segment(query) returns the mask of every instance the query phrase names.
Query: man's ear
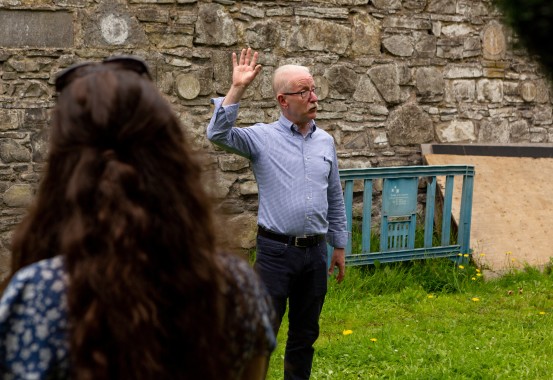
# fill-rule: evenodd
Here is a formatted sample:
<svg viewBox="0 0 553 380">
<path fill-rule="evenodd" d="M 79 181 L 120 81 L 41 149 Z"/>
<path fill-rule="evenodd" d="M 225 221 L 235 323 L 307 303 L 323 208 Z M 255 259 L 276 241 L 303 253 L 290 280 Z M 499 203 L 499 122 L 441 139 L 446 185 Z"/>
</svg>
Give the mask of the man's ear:
<svg viewBox="0 0 553 380">
<path fill-rule="evenodd" d="M 278 103 L 281 108 L 287 108 L 288 104 L 284 95 L 280 94 L 278 96 L 277 94 L 277 99 Z"/>
</svg>

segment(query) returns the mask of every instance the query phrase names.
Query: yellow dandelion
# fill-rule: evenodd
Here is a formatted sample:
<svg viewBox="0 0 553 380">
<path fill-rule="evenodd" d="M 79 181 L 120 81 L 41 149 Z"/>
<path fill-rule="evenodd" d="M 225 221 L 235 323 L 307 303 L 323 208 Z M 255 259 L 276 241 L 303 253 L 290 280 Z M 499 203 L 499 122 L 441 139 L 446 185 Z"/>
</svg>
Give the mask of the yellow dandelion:
<svg viewBox="0 0 553 380">
<path fill-rule="evenodd" d="M 513 253 L 511 251 L 507 251 L 505 254 L 507 255 L 511 255 Z"/>
<path fill-rule="evenodd" d="M 514 258 L 510 260 L 512 261 L 510 262 L 516 262 L 516 259 Z"/>
<path fill-rule="evenodd" d="M 470 299 L 474 302 L 478 302 L 481 300 L 479 298 L 475 297 L 474 297 Z"/>
<path fill-rule="evenodd" d="M 540 315 L 544 315 L 547 313 L 544 311 L 540 311 L 539 313 Z"/>
<path fill-rule="evenodd" d="M 377 342 L 377 339 L 375 338 L 370 338 L 370 341 L 373 342 Z"/>
<path fill-rule="evenodd" d="M 458 269 L 462 269 L 466 268 L 462 265 L 457 266 L 460 268 Z"/>
<path fill-rule="evenodd" d="M 482 253 L 478 256 L 483 257 L 485 256 L 485 253 Z"/>
<path fill-rule="evenodd" d="M 474 281 L 476 280 L 476 277 L 472 277 L 471 280 Z"/>
<path fill-rule="evenodd" d="M 341 333 L 344 335 L 349 335 L 353 333 L 353 331 L 351 330 L 345 330 Z"/>
<path fill-rule="evenodd" d="M 459 253 L 458 256 L 461 257 L 464 255 L 461 253 Z"/>
<path fill-rule="evenodd" d="M 468 256 L 469 258 L 469 254 L 464 254 L 463 257 L 467 258 Z"/>
<path fill-rule="evenodd" d="M 436 297 L 432 294 L 430 294 L 426 297 L 430 299 L 434 298 Z"/>
<path fill-rule="evenodd" d="M 477 273 L 476 276 L 480 277 L 483 275 L 481 273 Z"/>
<path fill-rule="evenodd" d="M 476 272 L 479 273 L 482 271 L 480 269 L 476 269 Z"/>
</svg>

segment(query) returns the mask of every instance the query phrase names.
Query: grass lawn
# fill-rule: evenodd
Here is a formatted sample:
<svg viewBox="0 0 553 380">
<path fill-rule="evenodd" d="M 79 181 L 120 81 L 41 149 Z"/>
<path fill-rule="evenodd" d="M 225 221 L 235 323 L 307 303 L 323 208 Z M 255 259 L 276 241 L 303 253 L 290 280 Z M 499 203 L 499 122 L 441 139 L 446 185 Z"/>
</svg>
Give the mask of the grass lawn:
<svg viewBox="0 0 553 380">
<path fill-rule="evenodd" d="M 460 267 L 446 259 L 402 264 L 380 265 L 376 267 L 347 267 L 347 277 L 341 285 L 331 280 L 321 319 L 321 334 L 315 346 L 316 351 L 311 379 L 548 379 L 553 379 L 553 275 L 550 266 L 541 272 L 531 268 L 512 270 L 501 278 L 487 280 L 473 264 Z M 271 359 L 268 378 L 272 380 L 282 379 L 282 371 L 287 322 L 284 322 L 278 337 L 278 346 Z"/>
</svg>

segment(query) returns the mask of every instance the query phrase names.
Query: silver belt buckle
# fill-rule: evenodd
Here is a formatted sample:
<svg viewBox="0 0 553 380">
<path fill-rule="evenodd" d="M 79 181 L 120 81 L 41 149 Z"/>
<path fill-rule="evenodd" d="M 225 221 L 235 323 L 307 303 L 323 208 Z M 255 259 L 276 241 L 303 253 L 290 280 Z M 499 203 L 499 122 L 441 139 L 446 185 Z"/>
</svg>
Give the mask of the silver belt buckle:
<svg viewBox="0 0 553 380">
<path fill-rule="evenodd" d="M 298 242 L 299 239 L 305 239 L 308 237 L 305 235 L 303 236 L 298 236 L 294 237 L 294 246 L 302 248 L 306 248 L 308 246 L 306 245 L 300 245 Z"/>
</svg>

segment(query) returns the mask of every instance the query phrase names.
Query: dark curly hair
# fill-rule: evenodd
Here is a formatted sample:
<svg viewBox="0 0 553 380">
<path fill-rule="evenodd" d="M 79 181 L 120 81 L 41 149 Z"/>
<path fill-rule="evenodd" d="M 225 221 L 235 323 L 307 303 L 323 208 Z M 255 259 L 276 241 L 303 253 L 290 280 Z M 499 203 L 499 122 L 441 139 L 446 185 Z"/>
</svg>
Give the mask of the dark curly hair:
<svg viewBox="0 0 553 380">
<path fill-rule="evenodd" d="M 13 243 L 12 275 L 20 268 L 40 260 L 63 254 L 69 278 L 68 299 L 70 330 L 71 365 L 74 379 L 227 379 L 229 365 L 224 359 L 228 343 L 223 321 L 225 313 L 224 286 L 224 270 L 215 258 L 215 239 L 210 202 L 201 182 L 201 165 L 197 155 L 186 142 L 180 122 L 153 83 L 142 75 L 129 70 L 118 70 L 115 62 L 109 68 L 78 77 L 61 91 L 53 115 L 47 171 L 42 179 L 34 205 L 15 233 Z"/>
<path fill-rule="evenodd" d="M 548 42 L 553 36 L 553 2 L 550 0 L 493 0 L 497 7 L 503 12 L 505 21 L 516 32 L 517 36 L 522 43 L 520 47 L 525 47 L 531 54 L 535 54 L 548 75 L 553 78 L 553 51 Z"/>
</svg>

